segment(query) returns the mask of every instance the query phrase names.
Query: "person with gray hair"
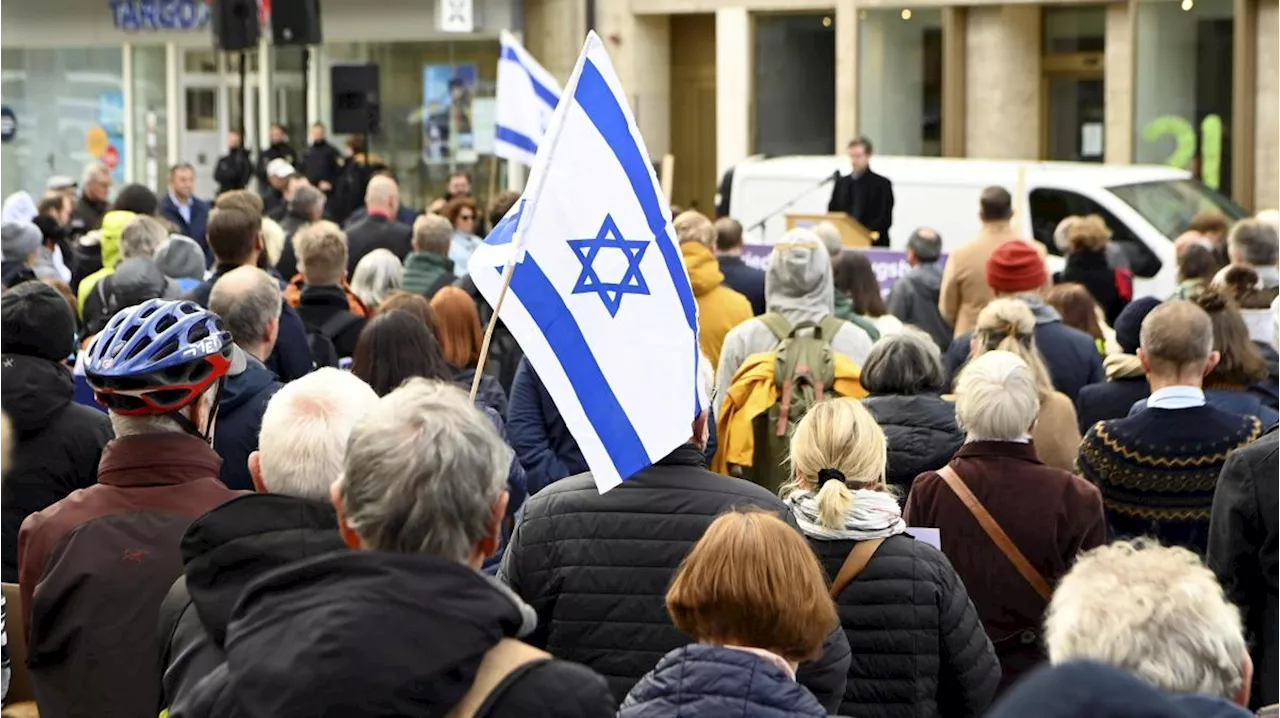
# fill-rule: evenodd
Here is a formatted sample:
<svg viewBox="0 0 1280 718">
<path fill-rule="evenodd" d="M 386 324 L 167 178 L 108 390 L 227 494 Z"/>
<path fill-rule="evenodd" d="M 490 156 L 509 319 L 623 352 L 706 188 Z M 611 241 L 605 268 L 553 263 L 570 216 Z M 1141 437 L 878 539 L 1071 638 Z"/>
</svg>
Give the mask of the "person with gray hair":
<svg viewBox="0 0 1280 718">
<path fill-rule="evenodd" d="M 1117 542 L 1083 553 L 1057 586 L 1045 620 L 1045 638 L 1051 663 L 1059 664 L 1075 660 L 1090 660 L 1124 669 L 1156 687 L 1177 694 L 1196 694 L 1222 699 L 1248 707 L 1253 667 L 1248 651 L 1239 610 L 1227 600 L 1215 576 L 1195 554 L 1183 548 L 1162 546 L 1149 539 Z"/>
<path fill-rule="evenodd" d="M 453 226 L 445 217 L 435 214 L 424 214 L 416 219 L 412 228 L 413 251 L 404 258 L 404 289 L 409 292 L 422 295 L 430 299 L 442 288 L 451 284 L 456 278 L 453 260 L 448 256 L 453 236 Z"/>
<path fill-rule="evenodd" d="M 290 280 L 298 273 L 296 251 L 293 240 L 297 232 L 302 228 L 323 218 L 326 205 L 326 196 L 322 191 L 310 185 L 304 185 L 297 188 L 288 204 L 288 212 L 279 224 L 284 233 L 284 239 L 280 255 L 275 265 L 277 270 L 286 281 Z"/>
<path fill-rule="evenodd" d="M 861 401 L 885 433 L 888 454 L 886 480 L 894 489 L 900 505 L 905 500 L 916 476 L 946 464 L 963 443 L 964 435 L 957 424 L 955 404 L 940 397 L 946 388 L 946 379 L 939 350 L 932 338 L 918 329 L 909 326 L 904 332 L 884 337 L 876 343 L 861 370 L 861 385 L 870 394 Z"/>
<path fill-rule="evenodd" d="M 294 562 L 347 548 L 339 534 L 336 514 L 330 499 L 330 486 L 342 473 L 348 439 L 356 423 L 377 404 L 377 396 L 369 386 L 349 372 L 324 367 L 285 386 L 272 397 L 262 418 L 259 448 L 248 456 L 248 469 L 255 492 L 233 499 L 197 520 L 183 541 L 184 574 L 173 585 L 160 611 L 161 634 L 168 637 L 160 661 L 164 668 L 162 706 L 172 706 L 225 660 L 227 630 L 235 601 L 255 579 Z M 219 281 L 220 285 L 242 270 L 236 270 Z"/>
<path fill-rule="evenodd" d="M 928 334 L 941 351 L 945 351 L 952 343 L 953 329 L 940 312 L 938 303 L 943 275 L 943 269 L 938 263 L 942 255 L 942 239 L 936 231 L 926 226 L 913 231 L 907 242 L 906 262 L 911 268 L 894 283 L 887 301 L 887 310 L 904 324 L 915 326 Z"/>
<path fill-rule="evenodd" d="M 1227 238 L 1227 251 L 1231 266 L 1240 266 L 1252 268 L 1258 275 L 1260 289 L 1272 289 L 1280 286 L 1280 268 L 1276 265 L 1280 257 L 1280 239 L 1273 224 L 1257 219 L 1242 219 L 1234 224 Z M 1220 276 L 1226 272 L 1226 267 L 1220 272 Z"/>
<path fill-rule="evenodd" d="M 234 612 L 226 634 L 226 661 L 198 685 L 179 696 L 169 714 L 175 718 L 233 718 L 285 711 L 292 715 L 341 715 L 356 718 L 390 715 L 554 715 L 590 718 L 616 715 L 616 705 L 603 678 L 586 668 L 557 659 L 519 640 L 536 630 L 536 613 L 512 592 L 479 571 L 483 558 L 497 548 L 507 501 L 506 474 L 511 455 L 486 416 L 453 384 L 416 378 L 383 397 L 356 422 L 347 441 L 343 474 L 330 490 L 340 536 L 352 551 L 336 551 L 278 569 L 249 585 Z"/>
<path fill-rule="evenodd" d="M 133 306 L 154 298 L 175 299 L 184 295 L 177 281 L 166 276 L 154 258 L 158 249 L 168 242 L 169 236 L 168 228 L 159 220 L 151 216 L 139 215 L 130 220 L 121 232 L 120 241 L 121 259 L 113 271 L 103 276 L 86 296 L 82 314 L 88 334 L 95 334 L 101 330 L 116 312 L 125 307 Z"/>
<path fill-rule="evenodd" d="M 903 516 L 909 525 L 939 528 L 943 549 L 968 589 L 1002 665 L 1002 690 L 1043 661 L 1041 621 L 1055 581 L 1067 572 L 1079 551 L 1102 545 L 1108 537 L 1100 490 L 1080 477 L 1041 462 L 1029 437 L 1040 407 L 1036 378 L 1030 366 L 1014 353 L 996 350 L 979 355 L 964 368 L 957 381 L 956 417 L 966 441 L 946 466 L 917 476 L 907 500 Z M 1008 538 L 1002 545 L 997 533 L 978 522 L 961 492 L 971 493 Z"/>
<path fill-rule="evenodd" d="M 100 162 L 90 162 L 83 169 L 79 186 L 80 194 L 72 213 L 72 220 L 73 233 L 79 234 L 102 228 L 103 216 L 111 209 L 108 201 L 112 184 L 112 170 Z"/>
<path fill-rule="evenodd" d="M 779 315 L 791 328 L 802 322 L 820 323 L 825 318 L 834 316 L 835 306 L 832 263 L 827 248 L 811 230 L 797 228 L 788 232 L 774 246 L 766 276 L 766 302 L 769 313 Z M 716 396 L 726 397 L 732 378 L 747 357 L 753 354 L 772 350 L 780 339 L 761 316 L 737 324 L 725 337 L 716 373 L 717 381 Z M 864 362 L 872 347 L 872 340 L 864 330 L 846 321 L 829 341 L 831 349 L 859 365 Z"/>
<path fill-rule="evenodd" d="M 250 266 L 242 266 L 220 275 L 210 293 L 209 308 L 223 319 L 234 342 L 229 368 L 219 406 L 219 422 L 212 448 L 224 459 L 219 478 L 231 489 L 252 490 L 254 486 L 248 466 L 249 457 L 258 447 L 259 428 L 268 402 L 281 386 L 273 372 L 262 363 L 272 354 L 279 332 L 281 309 L 279 284 L 263 270 Z"/>
<path fill-rule="evenodd" d="M 386 249 L 376 249 L 361 259 L 351 280 L 351 290 L 361 301 L 372 315 L 378 306 L 391 294 L 401 289 L 404 279 L 404 267 L 400 259 Z"/>
</svg>

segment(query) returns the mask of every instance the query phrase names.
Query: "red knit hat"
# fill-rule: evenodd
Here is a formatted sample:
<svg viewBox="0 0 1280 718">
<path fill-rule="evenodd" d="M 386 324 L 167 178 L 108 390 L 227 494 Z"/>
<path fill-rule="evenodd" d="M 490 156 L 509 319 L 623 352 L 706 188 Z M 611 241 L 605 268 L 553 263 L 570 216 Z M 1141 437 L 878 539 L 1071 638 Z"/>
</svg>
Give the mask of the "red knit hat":
<svg viewBox="0 0 1280 718">
<path fill-rule="evenodd" d="M 1042 288 L 1047 282 L 1047 274 L 1044 261 L 1030 242 L 1019 240 L 1011 240 L 997 247 L 991 254 L 986 263 L 986 276 L 988 284 L 994 292 L 1009 294 L 1033 291 Z"/>
</svg>

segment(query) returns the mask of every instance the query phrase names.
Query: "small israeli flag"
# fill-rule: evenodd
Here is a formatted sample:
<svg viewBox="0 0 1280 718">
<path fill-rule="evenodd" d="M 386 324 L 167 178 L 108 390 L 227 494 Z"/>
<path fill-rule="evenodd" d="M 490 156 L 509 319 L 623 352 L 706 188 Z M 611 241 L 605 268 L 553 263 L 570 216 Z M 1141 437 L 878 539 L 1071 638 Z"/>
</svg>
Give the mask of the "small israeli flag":
<svg viewBox="0 0 1280 718">
<path fill-rule="evenodd" d="M 494 154 L 505 159 L 532 165 L 550 119 L 560 98 L 561 90 L 554 77 L 541 66 L 510 33 L 504 30 L 500 33 L 501 52 L 498 65 L 495 110 L 496 132 Z"/>
<path fill-rule="evenodd" d="M 540 148 L 524 195 L 470 258 L 470 274 L 489 303 L 497 307 L 508 262 L 514 262 L 499 315 L 523 349 L 577 441 L 602 493 L 689 441 L 692 421 L 709 402 L 698 381 L 698 310 L 672 227 L 670 213 L 624 94 L 601 41 L 593 31 L 587 41 Z"/>
</svg>

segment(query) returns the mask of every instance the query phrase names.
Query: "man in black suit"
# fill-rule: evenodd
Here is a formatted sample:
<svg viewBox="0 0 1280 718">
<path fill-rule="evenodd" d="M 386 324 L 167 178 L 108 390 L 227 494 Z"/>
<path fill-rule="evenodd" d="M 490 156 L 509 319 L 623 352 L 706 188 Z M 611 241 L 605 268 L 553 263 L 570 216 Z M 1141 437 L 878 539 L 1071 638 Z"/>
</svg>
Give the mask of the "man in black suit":
<svg viewBox="0 0 1280 718">
<path fill-rule="evenodd" d="M 889 230 L 892 223 L 892 213 L 894 201 L 892 185 L 890 180 L 872 171 L 868 166 L 873 152 L 872 143 L 866 137 L 857 137 L 849 144 L 847 150 L 852 166 L 852 174 L 839 177 L 836 181 L 828 207 L 829 212 L 845 212 L 859 221 L 873 233 L 873 246 L 889 247 Z"/>
<path fill-rule="evenodd" d="M 376 175 L 370 179 L 365 191 L 365 205 L 367 216 L 346 230 L 349 245 L 348 274 L 353 277 L 358 261 L 371 251 L 380 248 L 388 249 L 402 261 L 412 249 L 412 227 L 395 220 L 399 207 L 399 191 L 395 180 L 384 175 Z"/>
</svg>

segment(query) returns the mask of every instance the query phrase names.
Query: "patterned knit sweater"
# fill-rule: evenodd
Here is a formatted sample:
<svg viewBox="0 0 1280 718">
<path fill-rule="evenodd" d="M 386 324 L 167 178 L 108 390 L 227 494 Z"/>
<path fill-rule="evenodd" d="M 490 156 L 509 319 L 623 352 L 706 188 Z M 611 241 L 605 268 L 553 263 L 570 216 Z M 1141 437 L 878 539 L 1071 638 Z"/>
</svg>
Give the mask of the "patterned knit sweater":
<svg viewBox="0 0 1280 718">
<path fill-rule="evenodd" d="M 1080 474 L 1098 486 L 1102 494 L 1106 514 L 1114 537 L 1145 535 L 1157 537 L 1163 543 L 1183 546 L 1203 555 L 1207 546 L 1209 521 L 1217 478 L 1229 452 L 1254 440 L 1264 431 L 1258 418 L 1228 413 L 1206 406 L 1178 410 L 1148 409 L 1127 418 L 1098 422 L 1088 431 L 1081 444 L 1078 465 Z"/>
</svg>

